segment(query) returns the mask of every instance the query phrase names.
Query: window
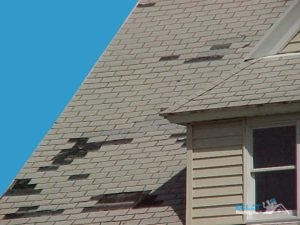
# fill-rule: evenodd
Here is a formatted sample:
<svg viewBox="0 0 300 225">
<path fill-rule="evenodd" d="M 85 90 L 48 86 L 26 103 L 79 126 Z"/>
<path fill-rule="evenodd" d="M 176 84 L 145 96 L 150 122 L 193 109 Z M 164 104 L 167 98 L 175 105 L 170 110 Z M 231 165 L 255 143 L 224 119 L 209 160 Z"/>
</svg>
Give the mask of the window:
<svg viewBox="0 0 300 225">
<path fill-rule="evenodd" d="M 267 200 L 274 198 L 279 202 L 284 205 L 287 210 L 296 210 L 296 168 L 295 164 L 296 142 L 296 130 L 295 126 L 288 126 L 284 127 L 277 127 L 257 129 L 253 130 L 253 167 L 251 174 L 255 181 L 255 204 L 261 204 Z"/>
<path fill-rule="evenodd" d="M 247 220 L 257 220 L 290 219 L 299 217 L 299 197 L 297 198 L 297 185 L 299 188 L 299 172 L 297 175 L 299 164 L 299 153 L 297 155 L 299 139 L 297 133 L 298 127 L 296 122 L 294 123 L 277 123 L 249 125 L 248 129 L 246 149 L 247 149 L 246 174 L 247 179 L 245 189 L 247 205 L 251 206 L 255 205 L 257 214 L 247 215 Z M 273 208 L 270 206 L 274 204 Z"/>
</svg>

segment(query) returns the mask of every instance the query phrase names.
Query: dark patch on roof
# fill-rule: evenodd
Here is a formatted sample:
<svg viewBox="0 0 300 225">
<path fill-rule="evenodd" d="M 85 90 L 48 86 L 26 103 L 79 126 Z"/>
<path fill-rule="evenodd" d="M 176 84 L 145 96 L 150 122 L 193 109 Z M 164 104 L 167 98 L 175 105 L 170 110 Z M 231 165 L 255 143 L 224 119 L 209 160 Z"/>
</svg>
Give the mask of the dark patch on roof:
<svg viewBox="0 0 300 225">
<path fill-rule="evenodd" d="M 88 178 L 90 174 L 79 174 L 75 175 L 72 175 L 67 179 L 72 180 L 77 180 L 84 179 Z"/>
<path fill-rule="evenodd" d="M 218 44 L 214 45 L 209 49 L 212 50 L 227 49 L 231 46 L 231 43 L 226 43 L 228 44 Z"/>
<path fill-rule="evenodd" d="M 164 56 L 159 59 L 159 61 L 166 61 L 175 60 L 179 58 L 179 55 L 170 55 L 168 56 Z"/>
<path fill-rule="evenodd" d="M 194 63 L 199 62 L 212 61 L 219 60 L 223 58 L 223 55 L 213 55 L 211 56 L 206 56 L 191 58 L 184 61 L 184 63 Z"/>
<path fill-rule="evenodd" d="M 160 205 L 164 202 L 161 200 L 156 200 L 157 196 L 156 195 L 152 195 L 151 196 L 150 191 L 138 191 L 134 192 L 127 192 L 110 194 L 106 194 L 95 196 L 91 198 L 92 201 L 97 200 L 97 202 L 94 206 L 90 207 L 83 208 L 83 212 L 100 211 L 98 210 L 105 211 L 123 209 L 136 208 L 153 207 L 158 206 L 162 206 Z"/>
<path fill-rule="evenodd" d="M 154 6 L 156 3 L 152 2 L 148 3 L 140 3 L 136 6 L 139 8 L 142 8 Z"/>
<path fill-rule="evenodd" d="M 39 167 L 38 171 L 42 172 L 49 171 L 56 171 L 58 168 L 58 166 L 42 166 L 44 167 Z"/>
<path fill-rule="evenodd" d="M 4 217 L 4 219 L 13 219 L 26 218 L 33 217 L 46 216 L 50 216 L 62 214 L 64 211 L 63 209 L 53 210 L 45 210 L 35 211 L 35 208 L 37 209 L 38 207 L 22 207 L 24 208 L 20 208 L 16 213 L 6 214 Z"/>
<path fill-rule="evenodd" d="M 232 37 L 223 39 L 209 40 L 205 43 L 208 45 L 213 45 L 226 44 L 230 44 L 239 42 L 243 41 L 246 37 L 247 36 L 235 36 L 237 37 Z"/>
<path fill-rule="evenodd" d="M 142 208 L 157 207 L 161 206 L 163 204 L 163 200 L 157 200 L 157 195 L 147 195 L 141 202 L 137 204 L 134 208 Z"/>
<path fill-rule="evenodd" d="M 131 138 L 127 138 L 129 139 L 121 139 L 113 140 L 102 142 L 102 145 L 115 145 L 128 144 L 132 142 L 134 140 Z"/>
<path fill-rule="evenodd" d="M 64 149 L 60 151 L 58 155 L 53 158 L 53 160 L 52 164 L 57 165 L 67 165 L 71 163 L 72 163 L 75 158 L 81 158 L 85 157 L 88 151 L 94 151 L 100 149 L 102 142 L 88 143 L 87 144 L 88 138 L 73 138 L 68 140 L 70 141 L 68 142 L 75 142 L 75 144 L 72 148 L 68 149 Z"/>
<path fill-rule="evenodd" d="M 23 195 L 39 194 L 41 191 L 41 189 L 39 189 L 35 190 L 36 184 L 29 184 L 31 180 L 32 179 L 16 179 L 6 192 L 4 195 L 8 196 Z"/>
<path fill-rule="evenodd" d="M 88 138 L 73 138 L 69 139 L 69 142 L 74 142 L 75 144 L 72 148 L 68 149 L 64 149 L 59 152 L 53 159 L 53 160 L 52 164 L 58 166 L 63 165 L 67 165 L 72 163 L 74 159 L 78 158 L 82 158 L 86 156 L 89 151 L 96 151 L 100 149 L 102 145 L 118 145 L 131 143 L 133 139 L 131 138 L 125 139 L 109 140 L 111 141 L 96 142 L 88 143 Z M 42 167 L 44 168 L 39 168 L 45 171 L 45 169 L 53 169 L 50 167 Z"/>
<path fill-rule="evenodd" d="M 40 207 L 38 206 L 31 206 L 29 207 L 20 207 L 17 212 L 23 213 L 26 212 L 34 211 L 38 209 Z"/>
</svg>

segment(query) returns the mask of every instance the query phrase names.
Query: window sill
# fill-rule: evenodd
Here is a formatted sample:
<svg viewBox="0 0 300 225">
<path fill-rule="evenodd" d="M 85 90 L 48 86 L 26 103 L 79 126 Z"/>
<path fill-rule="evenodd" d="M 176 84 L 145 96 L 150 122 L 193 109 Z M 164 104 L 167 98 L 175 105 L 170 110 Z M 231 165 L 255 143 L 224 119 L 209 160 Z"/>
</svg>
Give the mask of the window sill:
<svg viewBox="0 0 300 225">
<path fill-rule="evenodd" d="M 299 218 L 295 216 L 290 216 L 289 218 L 286 217 L 284 218 L 265 219 L 257 219 L 249 220 L 244 224 L 249 225 L 300 225 L 300 218 Z"/>
</svg>

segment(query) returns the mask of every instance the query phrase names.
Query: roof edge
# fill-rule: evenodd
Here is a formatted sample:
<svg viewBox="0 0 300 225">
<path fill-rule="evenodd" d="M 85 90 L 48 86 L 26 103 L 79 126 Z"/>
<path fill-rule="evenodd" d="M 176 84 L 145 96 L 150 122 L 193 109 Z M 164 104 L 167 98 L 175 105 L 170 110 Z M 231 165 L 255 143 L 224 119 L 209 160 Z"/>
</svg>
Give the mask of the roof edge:
<svg viewBox="0 0 300 225">
<path fill-rule="evenodd" d="M 196 122 L 200 122 L 216 120 L 225 119 L 231 119 L 245 117 L 263 116 L 277 114 L 291 113 L 300 112 L 300 101 L 287 101 L 283 102 L 264 104 L 259 104 L 247 106 L 228 107 L 224 108 L 213 109 L 193 111 L 186 112 L 172 113 L 161 113 L 160 116 L 162 116 L 166 119 L 173 123 L 184 125 Z"/>
<path fill-rule="evenodd" d="M 257 62 L 262 59 L 260 58 L 255 58 L 257 59 L 252 59 L 247 61 L 243 61 L 238 65 L 231 71 L 227 74 L 225 74 L 221 75 L 221 79 L 220 79 L 215 82 L 211 83 L 212 87 L 211 85 L 208 89 L 201 89 L 190 95 L 186 98 L 182 99 L 181 101 L 177 102 L 160 113 L 161 116 L 178 113 L 182 113 L 179 111 L 178 112 L 179 109 L 192 100 L 198 97 L 203 95 L 216 87 L 227 80 L 228 79 L 229 79 L 236 74 L 245 69 L 256 62 Z"/>
<path fill-rule="evenodd" d="M 277 54 L 280 49 L 284 47 L 293 36 L 299 31 L 300 23 L 299 15 L 300 5 L 300 0 L 295 0 L 279 19 L 272 26 L 269 30 L 252 50 L 246 57 L 247 60 L 260 57 Z"/>
</svg>

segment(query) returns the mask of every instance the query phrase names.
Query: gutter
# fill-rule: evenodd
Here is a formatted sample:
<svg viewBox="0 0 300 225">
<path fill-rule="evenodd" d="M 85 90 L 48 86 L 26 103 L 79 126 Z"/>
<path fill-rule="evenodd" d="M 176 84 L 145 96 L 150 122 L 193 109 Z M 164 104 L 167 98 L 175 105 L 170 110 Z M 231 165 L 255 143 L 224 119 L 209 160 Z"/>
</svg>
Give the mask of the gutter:
<svg viewBox="0 0 300 225">
<path fill-rule="evenodd" d="M 283 102 L 251 105 L 246 106 L 230 107 L 202 110 L 190 111 L 184 112 L 164 113 L 160 113 L 160 117 L 161 116 L 173 123 L 184 125 L 192 123 L 216 120 L 229 119 L 246 117 L 263 116 L 278 114 L 295 113 L 300 111 L 300 101 L 287 101 Z"/>
</svg>

